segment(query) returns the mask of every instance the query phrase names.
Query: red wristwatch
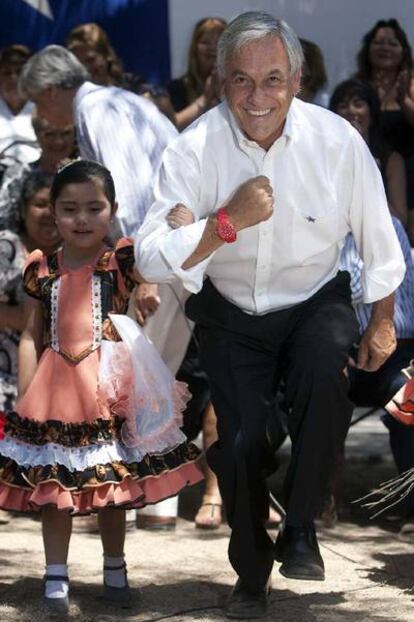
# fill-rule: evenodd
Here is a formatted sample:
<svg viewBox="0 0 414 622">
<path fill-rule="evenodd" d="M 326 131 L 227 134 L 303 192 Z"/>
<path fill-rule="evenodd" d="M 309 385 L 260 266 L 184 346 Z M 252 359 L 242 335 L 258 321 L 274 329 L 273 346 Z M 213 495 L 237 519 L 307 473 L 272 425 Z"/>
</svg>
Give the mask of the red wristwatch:
<svg viewBox="0 0 414 622">
<path fill-rule="evenodd" d="M 225 208 L 220 208 L 217 213 L 217 218 L 216 233 L 218 237 L 222 240 L 227 243 L 231 243 L 235 242 L 237 238 L 237 234 L 236 230 L 234 226 L 230 221 L 227 212 Z"/>
</svg>

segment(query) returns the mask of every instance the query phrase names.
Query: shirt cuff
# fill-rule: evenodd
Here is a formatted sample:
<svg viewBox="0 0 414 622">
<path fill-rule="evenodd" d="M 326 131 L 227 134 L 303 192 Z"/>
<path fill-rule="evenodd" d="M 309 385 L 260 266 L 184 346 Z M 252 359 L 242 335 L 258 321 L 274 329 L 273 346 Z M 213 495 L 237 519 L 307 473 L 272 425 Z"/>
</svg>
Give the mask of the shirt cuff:
<svg viewBox="0 0 414 622">
<path fill-rule="evenodd" d="M 402 282 L 405 274 L 405 266 L 399 263 L 398 264 L 390 267 L 389 271 L 386 272 L 382 271 L 380 276 L 369 274 L 364 274 L 363 279 L 364 303 L 373 303 L 386 297 L 395 292 Z"/>
<path fill-rule="evenodd" d="M 181 267 L 185 261 L 196 249 L 202 237 L 208 219 L 203 219 L 195 223 L 172 231 L 162 240 L 160 247 L 160 253 L 174 275 L 181 280 L 185 289 L 192 293 L 198 293 L 202 288 L 205 270 L 216 251 L 193 267 L 185 270 Z"/>
</svg>

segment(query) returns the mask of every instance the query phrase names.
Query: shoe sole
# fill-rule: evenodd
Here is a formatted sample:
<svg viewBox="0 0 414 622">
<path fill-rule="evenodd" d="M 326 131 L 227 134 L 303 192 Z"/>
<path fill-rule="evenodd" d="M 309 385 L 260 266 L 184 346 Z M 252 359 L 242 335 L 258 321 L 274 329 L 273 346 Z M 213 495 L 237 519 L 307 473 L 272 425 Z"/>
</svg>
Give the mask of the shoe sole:
<svg viewBox="0 0 414 622">
<path fill-rule="evenodd" d="M 233 614 L 225 612 L 226 617 L 229 619 L 249 620 L 252 619 L 262 619 L 266 617 L 268 613 L 267 610 L 265 613 L 257 615 L 247 616 L 244 613 L 243 615 Z"/>
<path fill-rule="evenodd" d="M 69 614 L 69 598 L 51 598 L 43 597 L 43 602 L 45 606 L 50 612 L 62 614 L 67 615 Z"/>
<path fill-rule="evenodd" d="M 226 617 L 230 619 L 248 620 L 251 619 L 260 619 L 265 618 L 268 614 L 268 607 L 267 605 L 266 610 L 266 611 L 260 614 L 247 616 L 246 613 L 241 614 L 229 612 L 225 609 L 224 612 Z M 269 586 L 267 594 L 268 599 L 271 593 L 273 587 Z"/>
<path fill-rule="evenodd" d="M 301 580 L 310 581 L 325 581 L 325 575 L 318 576 L 314 575 L 314 576 L 299 573 L 295 574 L 290 573 L 285 571 L 282 566 L 279 570 L 279 573 L 283 575 L 285 578 Z"/>
</svg>

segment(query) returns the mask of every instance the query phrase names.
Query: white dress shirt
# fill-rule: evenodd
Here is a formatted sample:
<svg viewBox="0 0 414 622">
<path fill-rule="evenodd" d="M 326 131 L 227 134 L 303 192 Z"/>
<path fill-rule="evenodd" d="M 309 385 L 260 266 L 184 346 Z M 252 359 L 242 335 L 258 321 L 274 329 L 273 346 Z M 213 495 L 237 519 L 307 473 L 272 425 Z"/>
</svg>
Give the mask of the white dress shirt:
<svg viewBox="0 0 414 622">
<path fill-rule="evenodd" d="M 177 135 L 177 131 L 165 116 L 160 113 L 154 104 L 146 99 L 131 92 L 115 87 L 104 87 L 86 81 L 78 90 L 74 102 L 74 115 L 80 153 L 82 157 L 98 161 L 105 165 L 113 175 L 119 209 L 117 213 L 117 219 L 123 235 L 134 236 L 154 198 L 152 191 L 156 175 L 160 164 L 162 152 L 169 141 Z"/>
<path fill-rule="evenodd" d="M 201 117 L 166 149 L 155 190 L 155 200 L 136 239 L 136 253 L 139 272 L 150 281 L 166 281 L 177 276 L 191 293 L 199 292 L 206 274 L 223 296 L 248 313 L 259 314 L 290 307 L 309 298 L 338 273 L 341 248 L 348 232 L 352 231 L 364 263 L 362 278 L 365 302 L 372 302 L 385 297 L 397 288 L 404 276 L 404 260 L 391 220 L 379 170 L 360 134 L 344 119 L 320 107 L 294 99 L 289 110 L 283 132 L 267 152 L 245 137 L 237 125 L 225 102 Z M 275 194 L 275 209 L 271 219 L 239 232 L 236 243 L 225 244 L 193 268 L 184 271 L 181 266 L 196 248 L 202 236 L 208 216 L 225 203 L 240 184 L 260 174 L 269 178 Z M 166 222 L 166 213 L 178 202 L 182 202 L 194 212 L 196 223 L 171 231 Z"/>
<path fill-rule="evenodd" d="M 18 114 L 14 115 L 4 100 L 0 96 L 0 154 L 11 156 L 20 162 L 25 163 L 33 162 L 39 158 L 40 152 L 32 125 L 31 117 L 34 106 L 33 102 L 27 102 Z M 14 144 L 11 148 L 8 147 L 17 141 L 23 141 L 23 142 Z M 32 144 L 24 144 L 25 141 Z"/>
</svg>

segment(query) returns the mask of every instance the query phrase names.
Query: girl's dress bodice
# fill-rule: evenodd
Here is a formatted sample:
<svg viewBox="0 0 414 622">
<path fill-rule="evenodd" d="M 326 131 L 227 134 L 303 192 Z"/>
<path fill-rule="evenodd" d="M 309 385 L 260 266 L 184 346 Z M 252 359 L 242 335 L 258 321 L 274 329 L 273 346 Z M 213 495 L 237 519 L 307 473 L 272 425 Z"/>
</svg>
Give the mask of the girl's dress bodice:
<svg viewBox="0 0 414 622">
<path fill-rule="evenodd" d="M 22 417 L 43 422 L 50 420 L 69 423 L 90 422 L 97 419 L 108 419 L 110 415 L 109 407 L 98 399 L 99 350 L 102 339 L 118 341 L 119 338 L 109 318 L 109 312 L 126 313 L 130 291 L 135 285 L 133 274 L 134 257 L 132 242 L 123 238 L 114 249 L 103 248 L 95 262 L 73 270 L 64 266 L 61 250 L 47 258 L 37 250 L 29 256 L 24 276 L 25 292 L 41 301 L 44 314 L 44 336 L 45 348 L 34 377 L 23 398 L 18 402 L 17 409 Z"/>
</svg>

